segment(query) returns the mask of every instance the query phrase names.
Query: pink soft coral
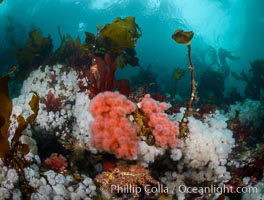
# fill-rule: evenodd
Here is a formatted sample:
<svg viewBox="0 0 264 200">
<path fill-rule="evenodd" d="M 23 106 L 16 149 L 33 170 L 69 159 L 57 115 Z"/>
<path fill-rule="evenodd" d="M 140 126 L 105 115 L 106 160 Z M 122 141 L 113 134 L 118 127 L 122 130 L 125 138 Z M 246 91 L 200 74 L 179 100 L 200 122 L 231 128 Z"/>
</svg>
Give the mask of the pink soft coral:
<svg viewBox="0 0 264 200">
<path fill-rule="evenodd" d="M 136 108 L 135 104 L 130 101 L 123 95 L 117 92 L 105 92 L 99 94 L 92 99 L 91 104 L 90 110 L 95 120 L 91 124 L 91 132 L 93 136 L 92 141 L 92 145 L 97 148 L 114 154 L 117 158 L 121 158 L 132 159 L 137 155 L 138 151 L 138 147 L 139 137 L 137 136 L 138 126 L 131 123 L 127 118 L 128 114 L 134 111 Z"/>
<path fill-rule="evenodd" d="M 176 134 L 177 136 L 179 132 L 178 129 L 178 124 L 175 120 L 175 122 L 170 121 L 167 116 L 164 112 L 168 107 L 169 106 L 165 103 L 160 103 L 151 98 L 150 95 L 145 95 L 140 104 L 141 109 L 146 115 L 149 127 L 152 129 L 152 133 L 154 136 L 157 144 L 164 148 L 166 148 L 169 146 L 173 148 L 177 145 Z"/>
<path fill-rule="evenodd" d="M 52 153 L 51 156 L 44 161 L 46 165 L 48 165 L 51 169 L 61 171 L 65 169 L 68 165 L 67 161 L 65 157 L 61 155 L 59 155 L 59 157 L 57 153 Z"/>
</svg>

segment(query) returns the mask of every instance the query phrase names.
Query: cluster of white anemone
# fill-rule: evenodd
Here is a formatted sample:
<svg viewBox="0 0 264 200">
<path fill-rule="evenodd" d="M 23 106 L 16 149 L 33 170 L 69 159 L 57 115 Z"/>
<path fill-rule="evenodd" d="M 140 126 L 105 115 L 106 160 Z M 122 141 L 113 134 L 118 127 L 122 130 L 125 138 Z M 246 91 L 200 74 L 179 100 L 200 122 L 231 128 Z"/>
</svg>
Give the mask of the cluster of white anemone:
<svg viewBox="0 0 264 200">
<path fill-rule="evenodd" d="M 11 169 L 4 166 L 3 165 L 3 164 L 0 159 L 0 199 L 12 199 L 17 200 L 21 199 L 21 192 L 18 188 L 19 177 L 15 169 Z"/>
</svg>

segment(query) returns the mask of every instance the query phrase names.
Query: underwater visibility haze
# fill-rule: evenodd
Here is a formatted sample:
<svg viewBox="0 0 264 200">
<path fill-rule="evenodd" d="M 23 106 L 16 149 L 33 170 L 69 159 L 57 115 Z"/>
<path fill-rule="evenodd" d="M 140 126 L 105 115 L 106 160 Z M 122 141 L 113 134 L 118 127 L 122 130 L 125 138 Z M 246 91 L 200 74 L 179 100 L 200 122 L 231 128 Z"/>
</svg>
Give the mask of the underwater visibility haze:
<svg viewBox="0 0 264 200">
<path fill-rule="evenodd" d="M 79 0 L 32 0 L 22 1 L 0 0 L 0 199 L 91 199 L 95 200 L 114 199 L 202 200 L 240 200 L 264 200 L 264 130 L 263 126 L 264 120 L 264 1 L 260 0 Z"/>
</svg>

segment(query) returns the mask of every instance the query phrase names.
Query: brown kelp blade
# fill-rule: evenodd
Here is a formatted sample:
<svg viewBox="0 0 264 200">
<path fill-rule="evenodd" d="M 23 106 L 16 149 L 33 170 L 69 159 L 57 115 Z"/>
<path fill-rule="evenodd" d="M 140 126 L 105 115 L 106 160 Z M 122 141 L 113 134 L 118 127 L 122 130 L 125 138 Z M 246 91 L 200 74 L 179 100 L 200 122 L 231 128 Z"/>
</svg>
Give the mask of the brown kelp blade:
<svg viewBox="0 0 264 200">
<path fill-rule="evenodd" d="M 173 73 L 173 77 L 175 80 L 179 80 L 185 75 L 186 71 L 186 70 L 179 68 L 175 68 L 177 69 L 174 69 Z"/>
<path fill-rule="evenodd" d="M 33 111 L 33 114 L 31 115 L 26 119 L 28 123 L 30 123 L 34 122 L 38 114 L 39 108 L 39 96 L 35 93 L 33 93 L 32 97 L 29 103 L 30 106 L 32 111 Z"/>
<path fill-rule="evenodd" d="M 8 140 L 8 131 L 10 124 L 10 117 L 12 110 L 12 101 L 9 96 L 8 85 L 9 79 L 9 75 L 3 76 L 5 77 L 0 78 L 0 156 L 1 158 L 5 158 L 8 155 L 10 148 Z"/>
<path fill-rule="evenodd" d="M 27 123 L 22 115 L 19 115 L 17 118 L 18 126 L 12 139 L 12 144 L 13 144 L 19 141 L 19 137 L 20 137 L 22 132 L 27 128 L 28 123 Z"/>
<path fill-rule="evenodd" d="M 18 142 L 22 132 L 27 128 L 28 124 L 33 122 L 37 116 L 39 108 L 39 98 L 35 92 L 32 96 L 31 101 L 30 100 L 29 104 L 33 112 L 33 114 L 32 114 L 26 119 L 21 115 L 20 114 L 17 118 L 18 126 L 15 132 L 15 134 L 13 138 L 12 139 L 12 144 Z"/>
<path fill-rule="evenodd" d="M 189 45 L 191 40 L 192 40 L 194 33 L 191 31 L 176 30 L 172 36 L 172 37 L 176 42 L 180 44 L 184 44 Z"/>
<path fill-rule="evenodd" d="M 110 24 L 106 24 L 100 31 L 101 36 L 106 38 L 110 41 L 112 46 L 109 48 L 112 50 L 122 49 L 123 50 L 129 48 L 134 48 L 137 40 L 142 35 L 139 26 L 136 24 L 135 19 L 133 16 L 129 16 L 123 19 L 119 17 L 113 20 L 114 21 Z"/>
<path fill-rule="evenodd" d="M 24 155 L 28 154 L 30 150 L 27 144 L 25 144 L 17 143 L 14 147 L 14 149 L 17 153 L 18 151 L 22 153 L 22 155 Z"/>
</svg>

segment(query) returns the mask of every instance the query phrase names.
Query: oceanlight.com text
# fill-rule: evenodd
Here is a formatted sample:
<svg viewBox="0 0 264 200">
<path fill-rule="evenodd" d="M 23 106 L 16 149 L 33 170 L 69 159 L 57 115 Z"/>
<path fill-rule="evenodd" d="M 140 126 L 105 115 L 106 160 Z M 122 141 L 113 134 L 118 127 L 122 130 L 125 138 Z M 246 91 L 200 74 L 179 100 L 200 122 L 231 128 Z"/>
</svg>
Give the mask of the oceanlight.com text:
<svg viewBox="0 0 264 200">
<path fill-rule="evenodd" d="M 220 187 L 218 186 L 213 185 L 206 187 L 189 187 L 185 185 L 181 185 L 174 188 L 175 192 L 176 190 L 179 191 L 181 193 L 197 193 L 201 194 L 218 193 L 258 193 L 258 188 L 256 187 L 251 186 L 249 187 L 236 187 L 236 188 L 229 185 L 228 186 L 224 185 Z"/>
</svg>

